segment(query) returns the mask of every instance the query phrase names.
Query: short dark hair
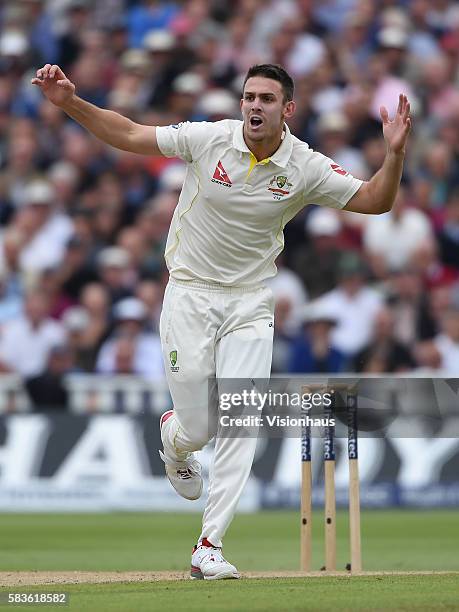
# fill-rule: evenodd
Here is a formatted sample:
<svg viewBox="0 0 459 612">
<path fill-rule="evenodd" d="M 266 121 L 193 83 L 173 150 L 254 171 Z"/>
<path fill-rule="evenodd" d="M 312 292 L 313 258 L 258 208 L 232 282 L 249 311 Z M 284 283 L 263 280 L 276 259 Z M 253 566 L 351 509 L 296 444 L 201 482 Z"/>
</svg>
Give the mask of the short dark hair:
<svg viewBox="0 0 459 612">
<path fill-rule="evenodd" d="M 282 66 L 275 64 L 258 64 L 250 67 L 244 80 L 243 86 L 243 90 L 248 79 L 256 76 L 260 76 L 277 81 L 282 85 L 284 96 L 284 102 L 293 100 L 294 88 L 294 83 L 292 78 Z"/>
</svg>

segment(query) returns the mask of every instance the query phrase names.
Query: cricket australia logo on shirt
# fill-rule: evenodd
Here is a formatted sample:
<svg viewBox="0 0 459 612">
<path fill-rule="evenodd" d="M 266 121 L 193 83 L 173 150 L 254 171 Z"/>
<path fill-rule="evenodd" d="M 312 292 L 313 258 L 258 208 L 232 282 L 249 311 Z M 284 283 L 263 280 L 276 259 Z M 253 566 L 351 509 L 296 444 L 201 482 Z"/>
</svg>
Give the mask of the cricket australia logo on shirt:
<svg viewBox="0 0 459 612">
<path fill-rule="evenodd" d="M 232 183 L 226 171 L 223 166 L 221 161 L 219 160 L 216 167 L 211 181 L 218 184 L 222 185 L 226 187 L 231 187 Z"/>
<path fill-rule="evenodd" d="M 274 199 L 281 200 L 284 196 L 289 194 L 292 183 L 288 182 L 287 177 L 282 175 L 277 175 L 272 178 L 268 186 L 268 190 L 272 192 Z"/>
<path fill-rule="evenodd" d="M 178 372 L 180 367 L 176 366 L 178 357 L 177 352 L 177 350 L 173 350 L 172 352 L 171 350 L 169 357 L 170 357 L 171 371 L 174 372 Z"/>
</svg>

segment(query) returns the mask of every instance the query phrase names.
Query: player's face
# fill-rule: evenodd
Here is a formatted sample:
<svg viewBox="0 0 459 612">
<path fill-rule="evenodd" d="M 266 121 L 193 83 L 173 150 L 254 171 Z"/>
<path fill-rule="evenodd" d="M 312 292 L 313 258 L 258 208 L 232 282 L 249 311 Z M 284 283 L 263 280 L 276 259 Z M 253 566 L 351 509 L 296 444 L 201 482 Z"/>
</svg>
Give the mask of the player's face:
<svg viewBox="0 0 459 612">
<path fill-rule="evenodd" d="M 244 134 L 246 138 L 254 142 L 279 138 L 283 130 L 284 120 L 292 115 L 294 111 L 294 102 L 285 102 L 282 86 L 278 81 L 260 76 L 256 76 L 248 79 L 245 85 L 241 106 L 244 125 Z"/>
</svg>

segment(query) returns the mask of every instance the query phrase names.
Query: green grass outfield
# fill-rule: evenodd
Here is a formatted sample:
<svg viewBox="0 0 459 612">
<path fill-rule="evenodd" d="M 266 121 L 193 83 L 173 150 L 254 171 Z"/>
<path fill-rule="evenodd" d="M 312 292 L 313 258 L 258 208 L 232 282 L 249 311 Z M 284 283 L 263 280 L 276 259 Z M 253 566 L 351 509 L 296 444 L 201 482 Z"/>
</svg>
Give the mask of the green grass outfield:
<svg viewBox="0 0 459 612">
<path fill-rule="evenodd" d="M 27 587 L 0 587 L 0 593 L 22 590 L 38 592 L 65 590 L 70 593 L 70 604 L 65 610 L 131 611 L 168 610 L 206 611 L 293 610 L 459 610 L 459 573 L 433 575 L 398 575 L 249 579 L 237 581 L 148 581 L 127 583 L 54 585 Z M 180 572 L 188 569 L 191 546 L 199 533 L 200 516 L 183 514 L 32 514 L 0 515 L 0 572 L 24 571 L 153 572 L 165 571 Z M 364 569 L 374 571 L 459 571 L 459 513 L 455 511 L 390 511 L 362 511 L 362 548 Z M 252 515 L 237 515 L 225 540 L 225 556 L 239 567 L 241 572 L 260 571 L 284 572 L 299 569 L 299 512 L 265 512 Z M 338 569 L 343 569 L 348 561 L 348 543 L 347 514 L 338 513 Z M 313 556 L 315 570 L 323 564 L 323 518 L 319 511 L 313 518 Z M 29 610 L 35 606 L 2 605 L 0 609 Z M 40 611 L 60 608 L 39 605 Z"/>
</svg>

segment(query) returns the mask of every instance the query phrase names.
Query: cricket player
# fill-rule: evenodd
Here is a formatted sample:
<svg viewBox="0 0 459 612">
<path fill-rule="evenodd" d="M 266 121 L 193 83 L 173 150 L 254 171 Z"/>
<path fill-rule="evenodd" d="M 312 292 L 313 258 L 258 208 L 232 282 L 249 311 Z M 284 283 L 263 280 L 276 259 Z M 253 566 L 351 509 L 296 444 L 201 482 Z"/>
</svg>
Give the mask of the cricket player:
<svg viewBox="0 0 459 612">
<path fill-rule="evenodd" d="M 367 182 L 358 181 L 335 163 L 292 135 L 287 125 L 295 110 L 293 80 L 283 68 L 272 64 L 252 66 L 246 75 L 240 106 L 243 120 L 189 123 L 159 127 L 138 124 L 112 111 L 101 109 L 77 97 L 74 85 L 57 65 L 47 64 L 38 70 L 32 83 L 38 86 L 46 97 L 103 142 L 119 149 L 139 154 L 179 157 L 187 163 L 187 173 L 168 235 L 165 258 L 171 276 L 165 294 L 160 324 L 161 342 L 173 407 L 161 417 L 160 424 L 166 473 L 173 487 L 183 498 L 196 499 L 202 494 L 201 470 L 193 452 L 203 448 L 215 433 L 209 425 L 208 379 L 216 378 L 219 385 L 227 379 L 268 379 L 270 375 L 273 333 L 273 296 L 263 282 L 276 274 L 275 259 L 283 249 L 283 227 L 309 203 L 366 214 L 378 214 L 390 211 L 400 182 L 407 138 L 411 127 L 409 101 L 400 94 L 397 112 L 391 121 L 384 106 L 380 110 L 387 153 L 381 169 Z M 222 556 L 222 539 L 232 519 L 253 462 L 256 439 L 218 436 L 215 442 L 214 458 L 201 533 L 192 552 L 191 577 L 202 579 L 239 578 L 239 572 Z"/>
</svg>

